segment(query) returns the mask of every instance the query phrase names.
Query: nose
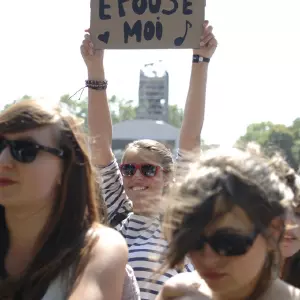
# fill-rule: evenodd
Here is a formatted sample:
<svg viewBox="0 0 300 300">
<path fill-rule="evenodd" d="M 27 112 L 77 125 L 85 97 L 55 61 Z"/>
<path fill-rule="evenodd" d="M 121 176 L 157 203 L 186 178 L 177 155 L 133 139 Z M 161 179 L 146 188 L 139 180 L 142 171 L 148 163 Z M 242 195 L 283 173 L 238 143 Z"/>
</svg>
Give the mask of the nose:
<svg viewBox="0 0 300 300">
<path fill-rule="evenodd" d="M 190 253 L 190 255 L 194 264 L 197 265 L 204 267 L 206 269 L 213 269 L 219 266 L 221 262 L 221 258 L 209 245 L 205 244 L 204 248 L 200 251 L 197 251 Z"/>
<path fill-rule="evenodd" d="M 204 260 L 209 263 L 215 262 L 220 259 L 220 255 L 213 250 L 210 245 L 206 243 L 202 251 L 202 255 Z"/>
<path fill-rule="evenodd" d="M 7 147 L 3 149 L 1 153 L 0 151 L 0 169 L 4 169 L 9 168 L 9 169 L 13 167 L 13 159 L 10 153 L 9 147 Z"/>
<path fill-rule="evenodd" d="M 135 179 L 143 179 L 144 177 L 140 171 L 139 169 L 137 170 L 136 171 L 133 177 Z"/>
</svg>

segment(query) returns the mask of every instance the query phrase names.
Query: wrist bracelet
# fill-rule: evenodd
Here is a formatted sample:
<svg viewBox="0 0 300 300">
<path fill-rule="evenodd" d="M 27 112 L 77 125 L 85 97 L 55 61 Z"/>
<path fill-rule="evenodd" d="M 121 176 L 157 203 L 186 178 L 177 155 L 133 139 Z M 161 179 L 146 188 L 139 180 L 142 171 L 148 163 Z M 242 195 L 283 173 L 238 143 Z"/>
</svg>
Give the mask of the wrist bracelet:
<svg viewBox="0 0 300 300">
<path fill-rule="evenodd" d="M 199 55 L 195 54 L 193 56 L 193 63 L 199 63 L 204 62 L 208 63 L 210 62 L 210 58 L 203 57 Z"/>
<path fill-rule="evenodd" d="M 108 83 L 107 80 L 86 80 L 85 83 L 86 83 L 86 87 L 96 90 L 106 90 L 107 88 Z"/>
</svg>

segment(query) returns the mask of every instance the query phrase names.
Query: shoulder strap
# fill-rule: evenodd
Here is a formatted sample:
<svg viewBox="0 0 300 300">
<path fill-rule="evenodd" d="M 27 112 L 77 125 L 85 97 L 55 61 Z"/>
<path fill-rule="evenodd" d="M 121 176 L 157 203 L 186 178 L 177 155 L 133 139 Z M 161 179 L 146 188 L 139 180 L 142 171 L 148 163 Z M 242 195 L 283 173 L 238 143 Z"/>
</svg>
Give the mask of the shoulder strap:
<svg viewBox="0 0 300 300">
<path fill-rule="evenodd" d="M 121 222 L 127 218 L 128 214 L 126 213 L 118 213 L 111 221 L 110 223 L 111 227 L 115 227 L 121 223 Z"/>
</svg>

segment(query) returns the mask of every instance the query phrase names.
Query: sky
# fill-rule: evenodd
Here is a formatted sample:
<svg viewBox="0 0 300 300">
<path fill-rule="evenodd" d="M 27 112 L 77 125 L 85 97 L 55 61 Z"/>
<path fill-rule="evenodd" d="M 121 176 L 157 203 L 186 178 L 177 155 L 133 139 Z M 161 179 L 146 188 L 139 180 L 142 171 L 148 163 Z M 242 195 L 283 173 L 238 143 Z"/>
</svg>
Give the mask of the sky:
<svg viewBox="0 0 300 300">
<path fill-rule="evenodd" d="M 205 123 L 202 136 L 207 143 L 217 143 L 223 145 L 231 145 L 240 135 L 244 134 L 248 125 L 254 122 L 269 121 L 290 125 L 295 118 L 300 117 L 300 0 L 207 0 L 206 17 L 214 27 L 214 32 L 220 44 L 210 63 L 207 91 L 207 105 Z M 87 76 L 85 67 L 80 54 L 79 48 L 84 35 L 84 30 L 89 27 L 90 9 L 89 0 L 54 0 L 50 1 L 38 0 L 0 1 L 0 29 L 1 37 L 0 60 L 0 80 L 1 92 L 0 107 L 26 94 L 44 101 L 57 101 L 62 94 L 72 94 L 82 87 Z M 108 95 L 133 100 L 137 103 L 138 93 L 139 69 L 146 63 L 163 59 L 170 76 L 169 103 L 184 107 L 188 88 L 191 65 L 192 50 L 114 50 L 105 52 L 105 62 L 106 76 L 109 82 Z"/>
</svg>

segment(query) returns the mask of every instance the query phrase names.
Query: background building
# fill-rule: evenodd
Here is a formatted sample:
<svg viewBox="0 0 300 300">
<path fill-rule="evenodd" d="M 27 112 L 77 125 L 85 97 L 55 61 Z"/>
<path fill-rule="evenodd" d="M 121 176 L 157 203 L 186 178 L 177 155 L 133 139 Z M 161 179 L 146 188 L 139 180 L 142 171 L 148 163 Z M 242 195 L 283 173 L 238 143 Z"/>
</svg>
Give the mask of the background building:
<svg viewBox="0 0 300 300">
<path fill-rule="evenodd" d="M 162 61 L 158 61 L 160 62 L 147 64 L 140 70 L 139 93 L 139 103 L 137 111 L 137 119 L 143 119 L 160 120 L 168 122 L 168 113 L 169 91 L 169 77 L 168 73 L 164 67 Z"/>
<path fill-rule="evenodd" d="M 161 60 L 160 62 L 147 64 L 140 70 L 139 89 L 139 101 L 136 113 L 136 119 L 121 122 L 113 125 L 113 133 L 112 148 L 117 159 L 120 160 L 127 145 L 135 140 L 144 139 L 149 139 L 156 140 L 166 145 L 169 149 L 173 151 L 178 148 L 179 129 L 169 124 L 168 123 L 169 89 L 169 76 Z"/>
<path fill-rule="evenodd" d="M 120 160 L 124 150 L 128 144 L 135 140 L 144 139 L 149 139 L 156 140 L 164 144 L 172 151 L 178 148 L 179 136 L 179 129 L 172 126 L 162 121 L 146 120 L 147 119 L 141 120 L 130 120 L 121 122 L 113 125 L 113 133 L 112 148 L 115 155 L 118 160 Z"/>
</svg>

